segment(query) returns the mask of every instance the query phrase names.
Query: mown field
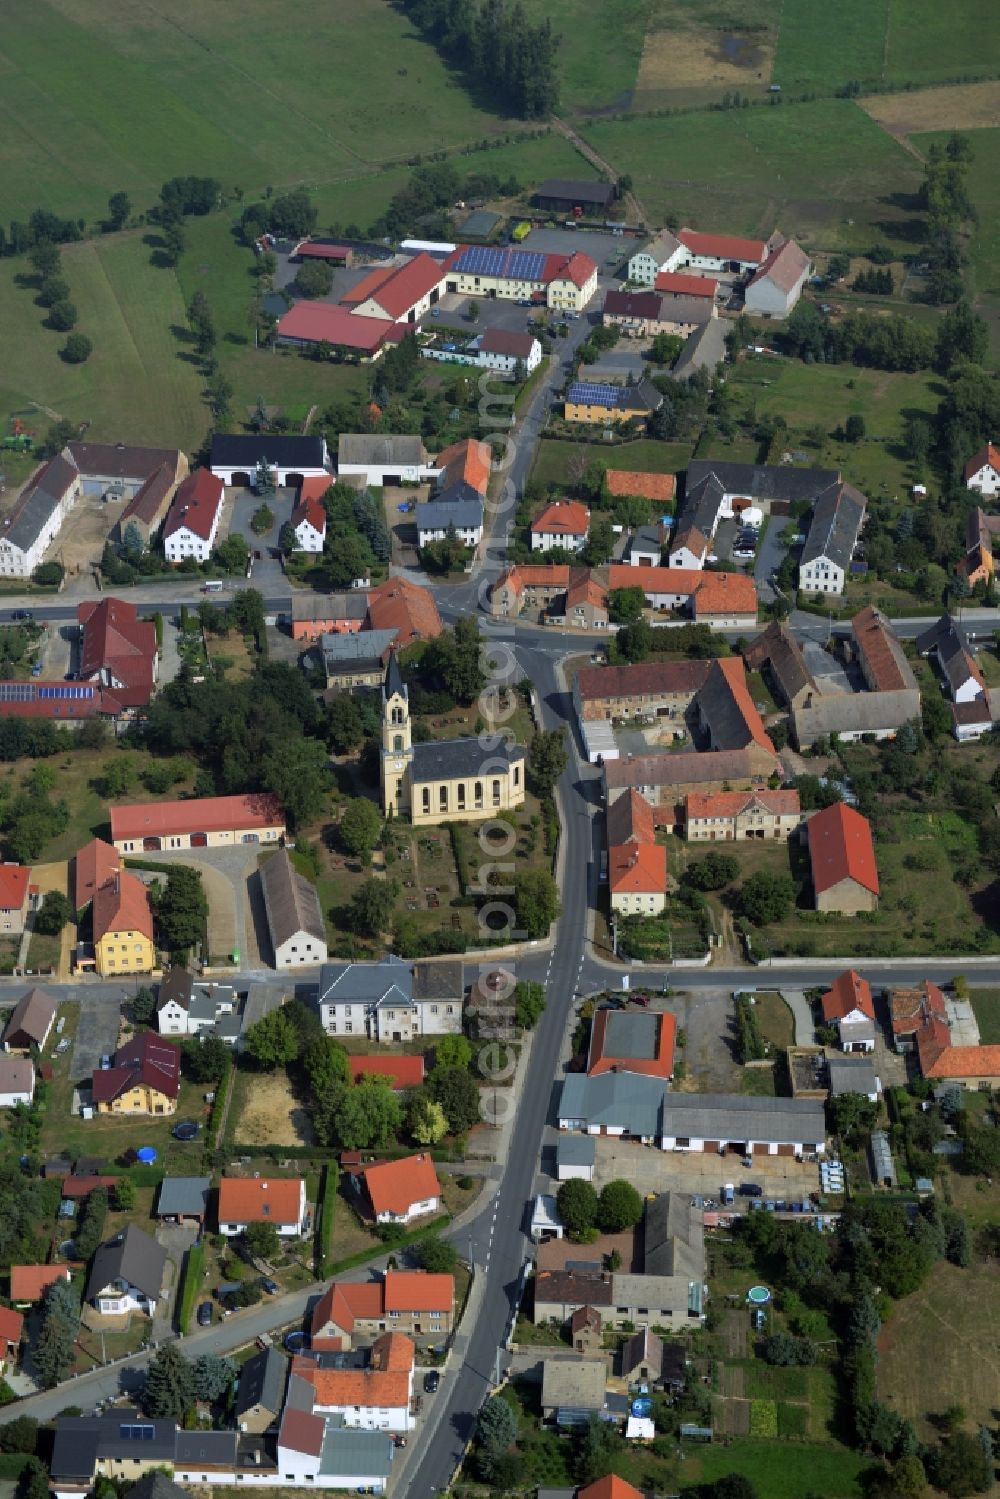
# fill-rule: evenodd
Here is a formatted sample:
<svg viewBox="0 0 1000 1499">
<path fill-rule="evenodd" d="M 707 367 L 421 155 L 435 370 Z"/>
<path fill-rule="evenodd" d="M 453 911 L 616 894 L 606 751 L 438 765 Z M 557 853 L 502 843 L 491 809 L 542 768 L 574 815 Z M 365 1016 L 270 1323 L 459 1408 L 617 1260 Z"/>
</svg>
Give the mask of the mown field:
<svg viewBox="0 0 1000 1499">
<path fill-rule="evenodd" d="M 735 111 L 694 112 L 665 117 L 622 119 L 588 125 L 584 137 L 621 172 L 629 172 L 651 221 L 662 222 L 668 214 L 698 229 L 766 235 L 776 227 L 801 239 L 807 247 L 865 249 L 877 238 L 907 247 L 911 210 L 905 199 L 920 183 L 920 163 L 851 101 L 829 100 Z"/>
</svg>

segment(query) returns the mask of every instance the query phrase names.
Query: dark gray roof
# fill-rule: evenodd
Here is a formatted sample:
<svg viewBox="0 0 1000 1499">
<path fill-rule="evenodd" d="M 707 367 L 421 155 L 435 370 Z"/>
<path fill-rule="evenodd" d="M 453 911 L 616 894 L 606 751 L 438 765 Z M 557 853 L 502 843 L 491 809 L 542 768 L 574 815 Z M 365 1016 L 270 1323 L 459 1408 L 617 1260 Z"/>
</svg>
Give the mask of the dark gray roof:
<svg viewBox="0 0 1000 1499">
<path fill-rule="evenodd" d="M 928 630 L 917 637 L 916 646 L 921 655 L 935 654 L 941 671 L 945 677 L 953 695 L 971 676 L 970 663 L 974 663 L 967 636 L 962 626 L 946 613 Z"/>
<path fill-rule="evenodd" d="M 395 639 L 398 631 L 394 629 L 380 629 L 355 632 L 331 632 L 322 634 L 320 644 L 324 665 L 327 669 L 341 665 L 352 668 L 362 665 L 380 665 L 384 654 Z"/>
<path fill-rule="evenodd" d="M 604 1053 L 611 1057 L 638 1060 L 652 1060 L 656 1057 L 659 1032 L 659 1016 L 653 1012 L 648 1013 L 611 1010 L 607 1018 L 604 1043 Z"/>
<path fill-rule="evenodd" d="M 739 1140 L 748 1136 L 756 1140 L 782 1142 L 797 1141 L 818 1143 L 826 1138 L 825 1116 L 822 1102 L 802 1099 L 740 1095 L 689 1094 L 668 1092 L 663 1105 L 663 1135 L 706 1139 Z"/>
<path fill-rule="evenodd" d="M 407 962 L 393 955 L 377 963 L 328 963 L 321 966 L 318 989 L 319 1003 L 362 1003 L 375 1004 L 389 996 L 399 1003 L 412 1003 L 412 971 Z"/>
<path fill-rule="evenodd" d="M 463 1001 L 465 992 L 464 967 L 461 958 L 417 962 L 414 966 L 412 991 L 414 1000 L 448 1000 Z"/>
<path fill-rule="evenodd" d="M 687 379 L 698 370 L 704 368 L 712 370 L 724 361 L 726 353 L 725 337 L 729 324 L 721 318 L 713 318 L 706 322 L 688 338 L 671 371 L 674 379 Z"/>
<path fill-rule="evenodd" d="M 588 1135 L 560 1134 L 556 1147 L 557 1165 L 578 1166 L 593 1166 L 596 1159 L 596 1143 L 594 1137 Z"/>
<path fill-rule="evenodd" d="M 637 384 L 626 387 L 619 404 L 621 409 L 647 413 L 656 411 L 663 405 L 663 395 L 650 380 L 643 378 Z"/>
<path fill-rule="evenodd" d="M 243 1031 L 248 1029 L 272 1010 L 278 1008 L 282 999 L 280 992 L 262 983 L 252 983 L 248 989 L 241 1018 Z"/>
<path fill-rule="evenodd" d="M 48 462 L 27 490 L 23 492 L 0 536 L 19 550 L 28 551 L 46 525 L 65 494 L 77 477 L 77 471 L 73 463 L 61 454 Z"/>
<path fill-rule="evenodd" d="M 211 467 L 230 467 L 253 468 L 262 460 L 284 467 L 323 468 L 325 443 L 321 436 L 304 436 L 266 434 L 217 434 L 212 438 Z"/>
<path fill-rule="evenodd" d="M 614 200 L 615 190 L 614 185 L 603 182 L 555 178 L 543 181 L 536 190 L 536 199 L 557 198 L 576 203 L 606 206 Z"/>
<path fill-rule="evenodd" d="M 84 1298 L 89 1301 L 108 1285 L 120 1278 L 141 1291 L 151 1300 L 158 1298 L 162 1286 L 166 1252 L 158 1243 L 134 1224 L 129 1224 L 122 1233 L 101 1245 L 95 1253 Z"/>
<path fill-rule="evenodd" d="M 211 1181 L 210 1177 L 175 1177 L 167 1176 L 161 1181 L 157 1207 L 157 1217 L 205 1215 Z"/>
<path fill-rule="evenodd" d="M 827 558 L 845 571 L 848 569 L 864 517 L 867 503 L 864 495 L 853 486 L 845 483 L 835 482 L 817 498 L 810 527 L 800 560 L 800 567 L 820 558 Z"/>
<path fill-rule="evenodd" d="M 325 944 L 326 940 L 325 922 L 317 892 L 313 884 L 294 868 L 287 849 L 282 849 L 266 861 L 260 869 L 260 878 L 269 930 L 275 949 L 301 932 Z"/>
<path fill-rule="evenodd" d="M 505 740 L 487 753 L 478 738 L 461 738 L 453 740 L 414 745 L 411 772 L 411 784 L 465 777 L 482 776 L 484 780 L 501 768 L 505 761 L 508 766 L 525 761 L 525 751 L 522 746 L 510 744 Z"/>
<path fill-rule="evenodd" d="M 662 1367 L 664 1345 L 660 1337 L 647 1327 L 628 1337 L 622 1346 L 622 1373 L 625 1377 L 633 1370 L 643 1365 L 649 1367 L 653 1378 L 658 1378 Z"/>
<path fill-rule="evenodd" d="M 480 209 L 472 212 L 459 227 L 458 233 L 461 238 L 486 238 L 494 231 L 501 219 L 501 215 L 488 210 Z"/>
<path fill-rule="evenodd" d="M 483 524 L 483 505 L 481 499 L 469 485 L 461 484 L 447 491 L 447 498 L 418 502 L 415 511 L 417 530 L 446 530 L 450 524 L 457 529 L 475 529 Z M 460 497 L 455 492 L 459 489 L 469 490 L 468 496 Z"/>
<path fill-rule="evenodd" d="M 913 642 L 919 655 L 926 656 L 943 647 L 948 650 L 954 649 L 952 642 L 957 641 L 967 649 L 967 639 L 964 629 L 949 613 L 945 613 L 924 631 L 917 636 Z"/>
<path fill-rule="evenodd" d="M 718 662 L 714 662 L 704 684 L 697 692 L 695 702 L 700 721 L 710 730 L 712 746 L 715 750 L 726 751 L 746 749 L 755 742 L 753 728 L 747 719 L 727 676 Z"/>
<path fill-rule="evenodd" d="M 819 692 L 819 688 L 807 664 L 800 644 L 783 622 L 772 621 L 760 636 L 755 638 L 744 652 L 744 661 L 750 669 L 759 669 L 766 664 L 785 699 L 789 704 L 803 689 Z"/>
<path fill-rule="evenodd" d="M 406 466 L 423 466 L 427 464 L 428 457 L 422 438 L 416 435 L 340 434 L 338 446 L 338 462 L 354 465 L 365 465 L 379 467 Z"/>
<path fill-rule="evenodd" d="M 396 695 L 408 698 L 408 692 L 403 680 L 396 652 L 392 651 L 388 660 L 384 682 L 384 694 L 387 698 Z"/>
<path fill-rule="evenodd" d="M 238 1417 L 257 1406 L 276 1415 L 282 1409 L 286 1383 L 290 1366 L 287 1359 L 275 1347 L 271 1346 L 247 1360 L 241 1367 L 235 1401 L 235 1410 Z"/>
<path fill-rule="evenodd" d="M 189 1491 L 180 1485 L 170 1480 L 162 1471 L 155 1470 L 143 1475 L 126 1493 L 126 1499 L 190 1499 Z"/>
<path fill-rule="evenodd" d="M 146 1418 L 132 1408 L 118 1407 L 94 1417 L 61 1417 L 57 1419 L 49 1471 L 52 1479 L 93 1479 L 98 1458 L 140 1459 L 145 1462 L 173 1463 L 177 1429 L 174 1420 Z"/>
<path fill-rule="evenodd" d="M 331 619 L 363 619 L 367 612 L 367 594 L 365 590 L 359 589 L 320 595 L 294 593 L 292 604 L 292 616 L 295 621 L 304 622 Z"/>
<path fill-rule="evenodd" d="M 18 1038 L 41 1045 L 52 1023 L 57 1005 L 54 998 L 41 988 L 32 988 L 22 998 L 14 1008 L 4 1028 L 3 1036 L 5 1041 L 17 1045 Z"/>
<path fill-rule="evenodd" d="M 633 1136 L 654 1137 L 661 1133 L 661 1123 L 666 1083 L 661 1079 L 628 1072 L 607 1072 L 591 1077 L 581 1074 L 569 1074 L 563 1083 L 558 1110 L 559 1118 L 581 1122 L 590 1127 L 601 1125 L 611 1128 L 622 1128 Z"/>
<path fill-rule="evenodd" d="M 187 1011 L 190 1006 L 195 975 L 182 966 L 176 965 L 169 969 L 160 982 L 157 999 L 157 1011 L 162 1010 L 171 999 Z"/>
<path fill-rule="evenodd" d="M 701 1210 L 693 1207 L 688 1196 L 677 1192 L 666 1192 L 646 1203 L 644 1218 L 643 1247 L 643 1271 L 645 1275 L 678 1276 L 703 1281 L 705 1276 L 704 1223 Z"/>
<path fill-rule="evenodd" d="M 816 738 L 835 733 L 860 733 L 893 730 L 919 717 L 920 709 L 919 688 L 882 692 L 863 691 L 848 693 L 832 693 L 813 698 L 810 705 L 794 710 L 793 719 L 796 742 L 803 748 L 810 746 Z"/>
<path fill-rule="evenodd" d="M 828 1065 L 831 1095 L 835 1097 L 848 1093 L 855 1093 L 869 1095 L 877 1091 L 878 1079 L 874 1065 L 868 1058 L 859 1056 L 831 1056 L 828 1061 Z"/>
<path fill-rule="evenodd" d="M 713 471 L 696 480 L 692 480 L 689 467 L 684 503 L 679 512 L 672 540 L 676 544 L 682 532 L 695 527 L 707 540 L 713 535 L 725 492 L 725 485 Z"/>
<path fill-rule="evenodd" d="M 202 1464 L 227 1467 L 235 1466 L 239 1433 L 234 1430 L 179 1430 L 176 1436 L 174 1457 L 176 1466 L 183 1468 L 197 1468 Z"/>
<path fill-rule="evenodd" d="M 710 475 L 715 475 L 726 493 L 753 499 L 797 501 L 812 499 L 838 481 L 837 471 L 796 467 L 792 465 L 761 465 L 715 460 L 692 460 L 687 467 L 686 482 L 688 492 Z"/>
<path fill-rule="evenodd" d="M 68 444 L 67 450 L 79 472 L 86 477 L 114 478 L 134 480 L 144 479 L 152 475 L 164 464 L 175 474 L 180 455 L 177 450 L 127 445 L 123 443 L 111 444 L 73 441 Z"/>
<path fill-rule="evenodd" d="M 659 552 L 664 545 L 661 529 L 658 524 L 648 524 L 637 527 L 632 533 L 629 544 L 630 553 L 641 552 Z"/>
<path fill-rule="evenodd" d="M 333 1420 L 327 1419 L 320 1457 L 320 1474 L 349 1478 L 384 1477 L 388 1475 L 394 1454 L 393 1438 L 384 1432 L 358 1430 L 340 1426 Z"/>
</svg>

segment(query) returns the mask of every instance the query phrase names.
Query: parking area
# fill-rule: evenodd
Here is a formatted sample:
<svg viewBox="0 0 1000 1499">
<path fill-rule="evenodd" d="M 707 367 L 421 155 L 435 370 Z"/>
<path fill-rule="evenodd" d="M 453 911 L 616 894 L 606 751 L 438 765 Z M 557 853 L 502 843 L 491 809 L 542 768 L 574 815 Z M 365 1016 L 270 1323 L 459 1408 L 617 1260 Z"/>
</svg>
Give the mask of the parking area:
<svg viewBox="0 0 1000 1499">
<path fill-rule="evenodd" d="M 121 1002 L 134 993 L 135 980 L 124 981 L 120 996 L 85 994 L 81 997 L 72 1066 L 72 1078 L 77 1082 L 86 1079 L 99 1067 L 102 1056 L 112 1053 L 117 1046 L 121 1017 Z"/>
<path fill-rule="evenodd" d="M 283 580 L 283 572 L 278 554 L 279 538 L 282 526 L 290 520 L 297 492 L 289 487 L 280 487 L 266 499 L 266 505 L 273 515 L 273 524 L 267 532 L 256 534 L 251 525 L 252 518 L 265 502 L 264 498 L 250 489 L 234 489 L 227 492 L 228 526 L 224 515 L 219 537 L 237 534 L 242 535 L 255 556 L 253 574 L 255 585 L 260 586 L 269 582 L 277 584 Z"/>
<path fill-rule="evenodd" d="M 763 1199 L 782 1200 L 804 1200 L 821 1186 L 817 1163 L 776 1156 L 754 1156 L 751 1168 L 744 1167 L 740 1154 L 730 1153 L 721 1157 L 715 1153 L 669 1152 L 610 1137 L 597 1137 L 594 1185 L 598 1190 L 610 1180 L 621 1179 L 629 1181 L 643 1194 L 673 1191 L 700 1196 L 717 1203 L 724 1184 L 731 1183 L 737 1190 L 736 1209 L 748 1210 L 750 1198 L 739 1196 L 739 1185 L 752 1183 L 761 1187 Z"/>
<path fill-rule="evenodd" d="M 40 676 L 47 680 L 60 680 L 71 676 L 77 668 L 79 660 L 79 628 L 73 621 L 59 624 L 52 624 L 45 629 L 38 658 L 41 664 Z"/>
</svg>

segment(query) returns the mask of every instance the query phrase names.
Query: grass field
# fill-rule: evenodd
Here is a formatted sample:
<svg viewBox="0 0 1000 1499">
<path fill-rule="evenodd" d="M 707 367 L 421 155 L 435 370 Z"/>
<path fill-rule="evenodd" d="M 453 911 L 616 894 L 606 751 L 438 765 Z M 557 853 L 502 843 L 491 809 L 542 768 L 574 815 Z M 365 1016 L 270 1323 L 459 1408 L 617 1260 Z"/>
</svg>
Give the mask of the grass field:
<svg viewBox="0 0 1000 1499">
<path fill-rule="evenodd" d="M 761 93 L 769 80 L 781 8 L 771 0 L 717 0 L 709 9 L 689 0 L 659 0 L 653 5 L 637 77 L 634 104 L 635 110 L 696 106 L 719 98 L 727 90 L 754 95 Z"/>
<path fill-rule="evenodd" d="M 985 1045 L 1000 1045 L 1000 990 L 993 988 L 972 988 L 970 992 L 970 999 L 980 1031 L 980 1042 Z"/>
<path fill-rule="evenodd" d="M 904 232 L 909 213 L 889 195 L 913 193 L 920 179 L 919 163 L 850 101 L 825 100 L 773 108 L 683 114 L 666 118 L 638 118 L 592 124 L 584 132 L 587 140 L 620 171 L 630 173 L 649 214 L 659 223 L 668 212 L 695 228 L 740 233 L 769 233 L 777 225 L 806 244 L 831 249 L 869 246 L 874 235 L 892 240 Z"/>
<path fill-rule="evenodd" d="M 859 1477 L 868 1463 L 864 1456 L 833 1444 L 787 1442 L 735 1438 L 726 1442 L 698 1448 L 687 1447 L 680 1472 L 683 1483 L 710 1483 L 729 1473 L 741 1473 L 751 1479 L 761 1499 L 788 1499 L 808 1493 L 828 1499 L 853 1499 L 860 1494 Z"/>
<path fill-rule="evenodd" d="M 692 451 L 690 444 L 661 442 L 645 439 L 612 448 L 603 443 L 573 443 L 543 438 L 539 443 L 532 471 L 532 478 L 551 485 L 571 485 L 574 481 L 573 475 L 582 464 L 583 470 L 595 459 L 605 462 L 608 467 L 650 473 L 676 473 L 685 468 Z"/>
<path fill-rule="evenodd" d="M 526 0 L 525 9 L 529 15 L 550 18 L 555 33 L 562 39 L 557 60 L 561 83 L 561 107 L 565 111 L 629 107 L 646 33 L 647 18 L 662 5 L 662 0 L 609 0 L 598 6 L 590 0 Z"/>
</svg>

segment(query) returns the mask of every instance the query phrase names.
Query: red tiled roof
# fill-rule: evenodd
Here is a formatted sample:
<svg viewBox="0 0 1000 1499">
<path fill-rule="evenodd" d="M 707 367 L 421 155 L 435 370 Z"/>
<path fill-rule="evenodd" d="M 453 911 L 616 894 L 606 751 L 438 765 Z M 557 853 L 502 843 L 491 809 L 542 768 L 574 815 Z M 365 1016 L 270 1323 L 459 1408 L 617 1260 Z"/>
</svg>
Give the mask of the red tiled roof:
<svg viewBox="0 0 1000 1499">
<path fill-rule="evenodd" d="M 582 701 L 587 701 L 673 694 L 694 694 L 707 681 L 711 662 L 699 660 L 667 660 L 658 662 L 653 661 L 616 666 L 585 667 L 577 674 L 577 687 Z M 628 568 L 622 570 L 634 575 L 661 570 Z"/>
<path fill-rule="evenodd" d="M 951 1047 L 951 1035 L 946 1021 L 938 1016 L 928 1016 L 915 1034 L 916 1047 L 921 1071 L 924 1076 L 931 1075 L 932 1070 Z"/>
<path fill-rule="evenodd" d="M 399 651 L 416 641 L 433 639 L 442 633 L 443 625 L 435 601 L 428 590 L 404 577 L 391 577 L 374 587 L 368 595 L 367 626 L 371 629 L 395 629 L 397 633 L 394 645 Z"/>
<path fill-rule="evenodd" d="M 424 1153 L 367 1167 L 363 1172 L 366 1189 L 376 1216 L 384 1212 L 400 1215 L 406 1214 L 415 1202 L 440 1197 L 441 1189 L 432 1158 Z"/>
<path fill-rule="evenodd" d="M 278 1441 L 281 1447 L 313 1457 L 320 1457 L 326 1430 L 325 1418 L 287 1404 L 284 1409 L 281 1422 Z"/>
<path fill-rule="evenodd" d="M 877 895 L 880 890 L 870 824 L 860 813 L 842 803 L 836 803 L 812 815 L 808 825 L 808 838 L 814 890 L 819 894 L 850 878 Z"/>
<path fill-rule="evenodd" d="M 95 837 L 80 849 L 75 856 L 74 903 L 78 911 L 89 903 L 98 889 L 121 867 L 121 856 L 113 846 Z"/>
<path fill-rule="evenodd" d="M 637 790 L 630 788 L 624 795 L 619 797 L 608 806 L 606 814 L 606 829 L 609 846 L 621 847 L 628 843 L 655 843 L 655 825 L 652 807 Z"/>
<path fill-rule="evenodd" d="M 754 580 L 751 576 L 740 573 L 706 572 L 699 573 L 702 581 L 694 590 L 694 612 L 696 618 L 715 615 L 743 614 L 756 616 L 758 604 L 757 592 Z M 647 574 L 650 569 L 640 569 L 640 574 Z"/>
<path fill-rule="evenodd" d="M 80 680 L 95 680 L 104 671 L 109 671 L 122 686 L 114 689 L 119 700 L 127 706 L 145 706 L 149 701 L 154 687 L 154 666 L 158 649 L 154 621 L 139 618 L 135 605 L 110 597 L 97 601 L 79 605 L 78 616 L 83 629 L 79 674 Z"/>
<path fill-rule="evenodd" d="M 860 611 L 851 622 L 857 648 L 867 664 L 877 691 L 905 690 L 915 684 L 900 643 L 891 626 L 877 609 L 869 606 Z"/>
<path fill-rule="evenodd" d="M 110 811 L 112 838 L 115 842 L 155 836 L 277 827 L 284 828 L 284 816 L 277 799 L 269 793 L 253 793 L 242 795 L 200 798 L 111 806 Z"/>
<path fill-rule="evenodd" d="M 571 575 L 571 580 L 566 591 L 566 610 L 581 603 L 588 603 L 597 608 L 606 608 L 608 601 L 606 589 L 590 570 L 582 569 Z"/>
<path fill-rule="evenodd" d="M 544 586 L 549 585 L 554 588 L 567 587 L 570 580 L 571 571 L 569 563 L 560 563 L 549 566 L 541 565 L 513 565 L 507 568 L 492 587 L 491 592 L 508 585 L 518 596 L 527 586 Z"/>
<path fill-rule="evenodd" d="M 93 941 L 98 942 L 109 933 L 136 932 L 153 941 L 153 919 L 145 884 L 139 877 L 125 870 L 111 875 L 95 892 L 92 899 Z"/>
<path fill-rule="evenodd" d="M 649 499 L 658 503 L 667 503 L 675 498 L 676 488 L 676 476 L 672 474 L 660 474 L 626 470 L 608 469 L 605 474 L 608 493 L 613 496 L 635 496 Z"/>
<path fill-rule="evenodd" d="M 759 263 L 764 260 L 766 253 L 766 243 L 755 239 L 704 233 L 683 228 L 677 232 L 681 243 L 693 254 L 705 257 Z"/>
<path fill-rule="evenodd" d="M 339 1348 L 342 1338 L 331 1335 L 323 1335 L 323 1330 L 331 1323 L 340 1328 L 349 1336 L 353 1331 L 357 1319 L 378 1320 L 384 1311 L 384 1287 L 381 1281 L 339 1282 L 332 1285 L 316 1304 L 311 1321 L 312 1342 L 314 1347 Z"/>
<path fill-rule="evenodd" d="M 811 264 L 809 258 L 794 240 L 786 240 L 769 254 L 767 258 L 754 274 L 750 284 L 754 284 L 766 278 L 782 291 L 789 292 L 808 275 Z"/>
<path fill-rule="evenodd" d="M 424 1059 L 422 1055 L 408 1056 L 374 1055 L 355 1055 L 348 1058 L 352 1081 L 357 1082 L 361 1077 L 372 1076 L 391 1078 L 394 1090 L 400 1090 L 421 1085 L 424 1079 Z"/>
<path fill-rule="evenodd" d="M 724 677 L 747 730 L 755 743 L 771 753 L 775 753 L 773 744 L 767 733 L 760 715 L 754 703 L 747 684 L 745 668 L 740 657 L 730 657 L 716 660 L 712 665 L 712 671 L 718 670 Z"/>
<path fill-rule="evenodd" d="M 757 790 L 708 793 L 689 793 L 686 799 L 686 818 L 688 822 L 709 817 L 733 818 L 738 816 L 753 803 L 758 803 L 773 815 L 794 815 L 800 811 L 799 793 L 794 790 Z"/>
<path fill-rule="evenodd" d="M 185 528 L 205 541 L 209 540 L 224 498 L 224 482 L 205 467 L 200 467 L 182 481 L 175 492 L 163 529 L 165 540 Z"/>
<path fill-rule="evenodd" d="M 461 482 L 467 483 L 481 495 L 485 495 L 489 484 L 492 456 L 489 444 L 481 440 L 465 439 L 450 445 L 437 456 L 436 467 L 442 471 L 439 485 L 443 490 Z"/>
<path fill-rule="evenodd" d="M 171 1099 L 176 1099 L 179 1092 L 180 1068 L 180 1049 L 152 1032 L 145 1032 L 116 1051 L 111 1069 L 96 1070 L 92 1075 L 91 1090 L 94 1101 L 109 1102 L 136 1086 L 145 1086 Z"/>
<path fill-rule="evenodd" d="M 580 290 L 598 270 L 597 264 L 587 253 L 580 251 L 576 251 L 566 260 L 562 266 L 550 274 L 548 280 L 557 280 L 568 279 Z"/>
<path fill-rule="evenodd" d="M 346 260 L 352 253 L 349 247 L 325 241 L 304 241 L 295 247 L 294 255 L 298 257 Z"/>
<path fill-rule="evenodd" d="M 715 279 L 681 272 L 659 272 L 655 278 L 654 288 L 657 292 L 683 296 L 714 298 L 719 284 Z"/>
<path fill-rule="evenodd" d="M 489 328 L 483 334 L 479 346 L 481 352 L 501 355 L 526 360 L 530 357 L 535 340 L 534 335 L 530 333 L 523 333 L 497 328 Z"/>
<path fill-rule="evenodd" d="M 372 1367 L 389 1372 L 405 1372 L 413 1369 L 415 1361 L 415 1350 L 412 1341 L 404 1334 L 397 1332 L 386 1332 L 379 1336 L 372 1345 L 371 1354 Z"/>
<path fill-rule="evenodd" d="M 303 477 L 291 516 L 291 523 L 294 529 L 303 521 L 307 521 L 321 536 L 325 535 L 327 519 L 323 498 L 330 487 L 330 479 L 326 476 L 315 475 Z"/>
<path fill-rule="evenodd" d="M 384 1306 L 386 1311 L 417 1312 L 451 1312 L 454 1302 L 454 1278 L 448 1274 L 411 1271 L 387 1270 L 384 1282 Z"/>
<path fill-rule="evenodd" d="M 899 1037 L 915 1034 L 927 1019 L 936 1018 L 945 1021 L 947 1014 L 945 997 L 940 988 L 929 980 L 925 980 L 914 988 L 896 988 L 891 990 L 889 998 L 891 1023 L 894 1036 Z"/>
<path fill-rule="evenodd" d="M 5 1356 L 10 1347 L 17 1347 L 20 1341 L 23 1329 L 24 1319 L 23 1314 L 0 1306 L 0 1341 L 3 1345 L 3 1351 Z"/>
<path fill-rule="evenodd" d="M 334 347 L 350 348 L 369 355 L 377 352 L 388 339 L 394 328 L 392 320 L 356 316 L 349 307 L 304 299 L 298 302 L 279 319 L 276 330 L 278 338 L 286 338 L 315 343 L 328 343 Z"/>
<path fill-rule="evenodd" d="M 243 1223 L 266 1222 L 283 1225 L 299 1223 L 302 1195 L 302 1180 L 298 1178 L 285 1179 L 271 1178 L 239 1178 L 222 1176 L 219 1189 L 218 1218 L 220 1223 Z"/>
<path fill-rule="evenodd" d="M 27 897 L 28 885 L 31 871 L 30 867 L 7 863 L 0 865 L 0 910 L 20 910 L 24 905 Z"/>
<path fill-rule="evenodd" d="M 939 1050 L 937 1056 L 924 1067 L 921 1053 L 923 1076 L 934 1078 L 1000 1078 L 1000 1045 L 980 1045 L 976 1046 L 952 1046 Z"/>
<path fill-rule="evenodd" d="M 677 1023 L 672 1013 L 629 1015 L 628 1019 L 642 1024 L 655 1023 L 656 1031 L 655 1055 L 651 1057 L 636 1057 L 620 1054 L 614 1048 L 614 1035 L 607 1035 L 618 1028 L 615 1017 L 621 1012 L 599 1009 L 594 1013 L 587 1072 L 592 1076 L 617 1069 L 627 1072 L 670 1079 L 673 1073 Z"/>
<path fill-rule="evenodd" d="M 609 849 L 609 885 L 612 894 L 641 893 L 665 893 L 667 886 L 667 851 L 663 845 L 653 843 L 643 844 L 630 843 L 625 845 L 613 846 Z"/>
<path fill-rule="evenodd" d="M 429 255 L 422 252 L 401 266 L 377 270 L 366 277 L 342 299 L 344 305 L 357 307 L 371 298 L 394 322 L 405 318 L 412 308 L 444 281 L 445 272 L 443 265 Z"/>
<path fill-rule="evenodd" d="M 576 1499 L 643 1499 L 642 1493 L 624 1479 L 612 1474 L 602 1478 L 578 1490 Z"/>
<path fill-rule="evenodd" d="M 314 1360 L 300 1355 L 293 1358 L 290 1372 L 307 1380 L 314 1387 L 316 1407 L 340 1407 L 344 1406 L 394 1408 L 407 1407 L 411 1391 L 414 1351 L 412 1342 L 402 1334 L 383 1334 L 372 1346 L 369 1367 L 362 1369 L 321 1369 Z"/>
<path fill-rule="evenodd" d="M 540 534 L 549 533 L 559 535 L 583 536 L 587 534 L 589 527 L 590 513 L 586 506 L 579 502 L 565 499 L 555 501 L 548 505 L 531 524 L 531 533 Z"/>
<path fill-rule="evenodd" d="M 86 1175 L 76 1176 L 72 1175 L 63 1179 L 61 1186 L 62 1197 L 76 1200 L 85 1198 L 94 1190 L 99 1187 L 112 1188 L 119 1178 L 107 1175 Z"/>
<path fill-rule="evenodd" d="M 847 970 L 834 980 L 829 990 L 822 995 L 821 1004 L 824 1021 L 831 1023 L 843 1019 L 857 1009 L 872 1021 L 876 1018 L 870 984 L 854 970 Z"/>
<path fill-rule="evenodd" d="M 47 1265 L 16 1265 L 11 1267 L 10 1276 L 10 1300 L 17 1302 L 35 1302 L 40 1300 L 48 1286 L 58 1280 L 69 1281 L 69 1268 L 63 1264 L 49 1264 Z"/>
<path fill-rule="evenodd" d="M 1000 474 L 1000 450 L 992 442 L 988 442 L 964 466 L 964 477 L 966 481 L 982 468 L 988 466 Z"/>
</svg>

